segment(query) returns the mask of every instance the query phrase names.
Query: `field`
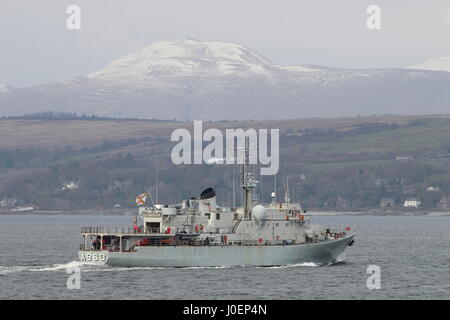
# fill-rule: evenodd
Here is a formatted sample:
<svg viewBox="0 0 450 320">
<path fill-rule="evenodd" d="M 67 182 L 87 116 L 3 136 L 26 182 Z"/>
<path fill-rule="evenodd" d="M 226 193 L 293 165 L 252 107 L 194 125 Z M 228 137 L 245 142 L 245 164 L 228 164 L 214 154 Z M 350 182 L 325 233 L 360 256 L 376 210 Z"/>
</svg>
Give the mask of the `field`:
<svg viewBox="0 0 450 320">
<path fill-rule="evenodd" d="M 177 128 L 192 128 L 192 123 L 178 122 L 160 122 L 128 120 L 70 121 L 54 120 L 50 121 L 34 120 L 0 120 L 0 148 L 62 148 L 68 146 L 75 147 L 92 146 L 100 144 L 104 139 L 111 140 L 146 137 L 169 139 L 172 131 Z M 219 129 L 230 128 L 278 128 L 283 132 L 290 129 L 315 129 L 320 130 L 335 129 L 339 131 L 346 131 L 358 125 L 371 124 L 391 124 L 395 123 L 401 126 L 419 120 L 429 120 L 430 122 L 427 126 L 403 129 L 386 133 L 382 133 L 362 135 L 356 140 L 349 139 L 342 142 L 344 147 L 348 150 L 367 148 L 366 141 L 377 147 L 400 147 L 411 144 L 435 142 L 436 137 L 439 141 L 450 131 L 450 115 L 431 116 L 382 116 L 328 119 L 322 118 L 313 118 L 293 120 L 268 121 L 230 122 L 204 122 L 204 128 L 214 127 Z"/>
</svg>

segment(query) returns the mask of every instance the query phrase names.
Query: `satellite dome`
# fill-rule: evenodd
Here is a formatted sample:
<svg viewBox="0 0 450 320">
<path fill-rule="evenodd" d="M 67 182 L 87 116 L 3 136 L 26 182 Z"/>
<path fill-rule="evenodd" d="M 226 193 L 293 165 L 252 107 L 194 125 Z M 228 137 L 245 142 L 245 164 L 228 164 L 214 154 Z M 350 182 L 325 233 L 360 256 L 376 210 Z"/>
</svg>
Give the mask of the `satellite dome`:
<svg viewBox="0 0 450 320">
<path fill-rule="evenodd" d="M 260 222 L 264 220 L 266 216 L 266 208 L 262 205 L 258 205 L 254 207 L 253 206 L 251 213 L 252 219 L 258 222 Z"/>
</svg>

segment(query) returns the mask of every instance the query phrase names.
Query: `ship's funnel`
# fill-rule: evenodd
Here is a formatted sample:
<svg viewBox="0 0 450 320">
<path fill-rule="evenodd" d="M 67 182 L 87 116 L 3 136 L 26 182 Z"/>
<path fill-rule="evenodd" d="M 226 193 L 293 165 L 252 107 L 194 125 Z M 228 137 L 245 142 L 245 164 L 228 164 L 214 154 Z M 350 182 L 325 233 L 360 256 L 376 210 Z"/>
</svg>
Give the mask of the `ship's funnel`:
<svg viewBox="0 0 450 320">
<path fill-rule="evenodd" d="M 207 188 L 201 193 L 199 203 L 199 211 L 204 213 L 207 212 L 214 211 L 217 209 L 216 202 L 216 194 L 214 189 L 212 188 Z"/>
<path fill-rule="evenodd" d="M 201 196 L 200 194 L 200 199 L 208 199 L 212 198 L 216 196 L 215 190 L 212 188 L 210 187 L 202 191 Z"/>
</svg>

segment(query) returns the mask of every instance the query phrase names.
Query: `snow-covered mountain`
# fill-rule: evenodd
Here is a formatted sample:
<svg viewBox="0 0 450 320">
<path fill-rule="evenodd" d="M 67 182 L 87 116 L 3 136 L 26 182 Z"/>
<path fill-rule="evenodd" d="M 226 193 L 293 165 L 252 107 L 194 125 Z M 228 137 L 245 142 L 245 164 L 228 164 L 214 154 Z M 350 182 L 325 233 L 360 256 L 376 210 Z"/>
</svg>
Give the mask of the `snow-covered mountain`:
<svg viewBox="0 0 450 320">
<path fill-rule="evenodd" d="M 189 120 L 200 119 L 207 120 L 234 119 L 282 119 L 321 116 L 348 116 L 391 113 L 400 114 L 450 113 L 450 73 L 407 69 L 340 69 L 315 66 L 281 66 L 246 48 L 232 43 L 204 42 L 188 39 L 169 41 L 160 41 L 112 62 L 103 69 L 81 77 L 70 78 L 29 88 L 16 88 L 0 95 L 0 115 L 14 115 L 48 110 L 125 117 Z"/>
<path fill-rule="evenodd" d="M 201 42 L 187 39 L 171 41 L 160 41 L 150 45 L 136 52 L 114 61 L 102 70 L 88 75 L 88 77 L 94 79 L 128 81 L 151 81 L 160 77 L 206 76 L 237 75 L 247 76 L 254 74 L 267 74 L 266 66 L 273 65 L 270 61 L 259 55 L 238 45 L 218 42 Z"/>
<path fill-rule="evenodd" d="M 420 63 L 407 67 L 407 69 L 429 70 L 434 71 L 445 71 L 450 72 L 450 57 L 437 57 L 439 58 L 430 59 L 421 63 Z"/>
<path fill-rule="evenodd" d="M 115 81 L 132 84 L 143 84 L 160 80 L 167 81 L 174 78 L 193 77 L 213 77 L 236 76 L 245 78 L 265 76 L 272 77 L 280 73 L 293 72 L 312 72 L 317 70 L 313 68 L 299 67 L 285 67 L 277 66 L 264 57 L 237 44 L 218 42 L 204 42 L 188 39 L 170 41 L 159 41 L 131 54 L 114 61 L 101 70 L 87 75 L 90 79 Z"/>
</svg>

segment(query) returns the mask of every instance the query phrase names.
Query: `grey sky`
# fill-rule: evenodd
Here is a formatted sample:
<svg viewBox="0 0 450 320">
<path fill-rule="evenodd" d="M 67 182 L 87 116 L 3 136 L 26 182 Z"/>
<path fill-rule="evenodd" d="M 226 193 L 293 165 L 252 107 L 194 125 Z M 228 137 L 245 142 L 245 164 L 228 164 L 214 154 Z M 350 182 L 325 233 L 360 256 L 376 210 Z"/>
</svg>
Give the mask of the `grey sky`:
<svg viewBox="0 0 450 320">
<path fill-rule="evenodd" d="M 83 74 L 99 70 L 112 60 L 142 47 L 154 41 L 189 37 L 201 40 L 235 42 L 250 48 L 276 63 L 286 65 L 316 64 L 337 67 L 401 67 L 439 56 L 450 56 L 450 0 L 425 1 L 421 0 L 327 0 L 269 0 L 127 0 L 41 0 L 37 1 L 21 0 L 1 0 L 0 21 L 0 83 L 21 87 Z M 82 28 L 78 31 L 69 31 L 66 27 L 66 7 L 71 4 L 80 5 L 82 12 Z M 366 8 L 372 4 L 381 6 L 382 30 L 370 32 L 366 27 Z"/>
</svg>

